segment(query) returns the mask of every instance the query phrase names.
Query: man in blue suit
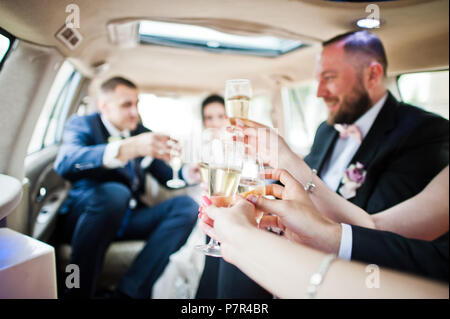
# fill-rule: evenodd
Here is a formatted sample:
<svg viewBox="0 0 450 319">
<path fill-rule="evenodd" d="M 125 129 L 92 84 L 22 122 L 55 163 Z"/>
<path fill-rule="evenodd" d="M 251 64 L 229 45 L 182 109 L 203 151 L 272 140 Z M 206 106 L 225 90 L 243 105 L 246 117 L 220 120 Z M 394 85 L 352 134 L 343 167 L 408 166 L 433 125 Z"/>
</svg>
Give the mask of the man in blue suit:
<svg viewBox="0 0 450 319">
<path fill-rule="evenodd" d="M 69 297 L 90 297 L 94 295 L 96 282 L 101 270 L 105 254 L 111 242 L 116 240 L 141 239 L 146 240 L 146 244 L 117 286 L 116 295 L 121 297 L 144 298 L 150 297 L 152 286 L 167 265 L 170 255 L 181 247 L 189 235 L 196 221 L 198 206 L 189 196 L 175 197 L 152 207 L 146 205 L 139 200 L 145 189 L 145 173 L 149 171 L 163 186 L 172 176 L 172 170 L 164 161 L 169 160 L 171 148 L 168 136 L 152 132 L 140 124 L 140 119 L 137 108 L 138 100 L 138 90 L 135 84 L 121 77 L 115 77 L 103 83 L 101 87 L 98 102 L 100 113 L 84 116 L 74 116 L 69 119 L 66 125 L 61 146 L 54 165 L 56 172 L 71 182 L 72 188 L 61 210 L 60 220 L 64 237 L 72 246 L 72 253 L 70 263 L 78 265 L 80 269 L 80 287 L 66 290 Z M 185 166 L 180 174 L 188 183 L 195 181 L 194 171 Z"/>
</svg>

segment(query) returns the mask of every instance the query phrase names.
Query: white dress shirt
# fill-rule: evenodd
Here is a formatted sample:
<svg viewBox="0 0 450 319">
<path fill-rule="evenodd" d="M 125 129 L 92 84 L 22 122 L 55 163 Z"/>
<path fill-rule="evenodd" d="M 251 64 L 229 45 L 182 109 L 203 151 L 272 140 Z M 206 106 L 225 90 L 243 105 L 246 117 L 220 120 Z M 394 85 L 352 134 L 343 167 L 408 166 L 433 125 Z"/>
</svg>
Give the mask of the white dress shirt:
<svg viewBox="0 0 450 319">
<path fill-rule="evenodd" d="M 105 148 L 102 160 L 103 166 L 107 168 L 112 169 L 116 168 L 123 167 L 127 164 L 118 159 L 117 156 L 119 152 L 120 147 L 124 140 L 118 140 L 121 138 L 126 138 L 130 137 L 130 131 L 126 129 L 122 131 L 118 130 L 111 122 L 101 115 L 101 120 L 111 137 L 118 139 L 107 144 Z M 189 165 L 183 165 L 181 172 L 183 178 L 187 183 L 189 185 L 195 184 L 198 182 L 194 178 L 190 176 L 189 171 Z M 141 162 L 141 166 L 144 170 L 149 167 L 153 161 L 154 158 L 150 156 L 145 156 Z"/>
<path fill-rule="evenodd" d="M 359 148 L 360 143 L 351 137 L 344 138 L 338 138 L 332 150 L 331 155 L 325 162 L 320 175 L 325 184 L 335 192 L 339 186 L 346 169 Z M 354 123 L 359 129 L 364 140 L 383 106 L 389 94 L 387 93 L 379 100 L 364 114 Z M 351 260 L 352 240 L 352 233 L 351 226 L 346 224 L 342 224 L 342 229 L 341 242 L 339 252 L 339 257 L 347 260 Z"/>
<path fill-rule="evenodd" d="M 103 157 L 103 166 L 107 168 L 114 169 L 114 168 L 123 167 L 127 164 L 118 159 L 117 156 L 119 152 L 120 145 L 124 142 L 121 140 L 115 140 L 115 141 L 108 143 L 105 149 Z M 118 130 L 114 125 L 101 115 L 101 119 L 105 127 L 112 138 L 126 138 L 130 137 L 130 131 L 126 129 L 122 131 Z M 141 167 L 145 169 L 153 162 L 153 158 L 147 155 L 141 162 Z"/>
</svg>

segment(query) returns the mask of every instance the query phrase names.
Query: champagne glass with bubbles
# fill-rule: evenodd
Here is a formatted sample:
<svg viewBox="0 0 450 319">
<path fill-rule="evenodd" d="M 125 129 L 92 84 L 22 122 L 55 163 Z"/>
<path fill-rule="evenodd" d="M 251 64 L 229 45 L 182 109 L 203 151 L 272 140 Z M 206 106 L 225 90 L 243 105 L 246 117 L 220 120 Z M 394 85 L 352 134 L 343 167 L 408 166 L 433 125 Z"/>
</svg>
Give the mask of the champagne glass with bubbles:
<svg viewBox="0 0 450 319">
<path fill-rule="evenodd" d="M 234 79 L 226 81 L 225 95 L 226 103 L 226 112 L 232 126 L 234 126 L 237 118 L 244 119 L 248 119 L 250 101 L 252 97 L 252 89 L 250 80 L 246 79 Z"/>
<path fill-rule="evenodd" d="M 230 207 L 233 203 L 234 197 L 236 194 L 240 179 L 244 157 L 244 153 L 245 147 L 243 143 L 234 141 L 230 135 L 224 130 L 220 138 L 213 138 L 208 145 L 208 156 L 209 178 L 208 185 L 209 197 L 212 203 L 218 207 Z M 197 249 L 210 256 L 217 257 L 221 257 L 220 247 L 217 241 L 211 239 L 208 244 L 196 246 Z"/>
</svg>

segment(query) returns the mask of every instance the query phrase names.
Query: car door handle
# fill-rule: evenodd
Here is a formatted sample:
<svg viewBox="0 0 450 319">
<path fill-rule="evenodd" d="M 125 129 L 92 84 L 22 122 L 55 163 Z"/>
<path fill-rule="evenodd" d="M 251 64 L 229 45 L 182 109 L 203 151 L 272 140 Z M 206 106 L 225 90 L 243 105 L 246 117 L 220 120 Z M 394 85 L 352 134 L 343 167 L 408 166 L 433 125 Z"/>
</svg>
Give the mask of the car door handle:
<svg viewBox="0 0 450 319">
<path fill-rule="evenodd" d="M 47 189 L 45 187 L 41 187 L 39 190 L 39 194 L 38 192 L 36 199 L 36 202 L 40 203 L 45 197 L 47 193 Z"/>
</svg>

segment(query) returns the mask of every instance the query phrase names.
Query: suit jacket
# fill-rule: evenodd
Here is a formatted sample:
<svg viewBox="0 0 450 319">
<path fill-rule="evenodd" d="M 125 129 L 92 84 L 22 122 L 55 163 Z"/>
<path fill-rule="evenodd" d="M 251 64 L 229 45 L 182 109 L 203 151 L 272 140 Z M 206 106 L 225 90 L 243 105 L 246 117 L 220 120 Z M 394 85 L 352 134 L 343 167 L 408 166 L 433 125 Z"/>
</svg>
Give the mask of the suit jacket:
<svg viewBox="0 0 450 319">
<path fill-rule="evenodd" d="M 72 203 L 88 191 L 101 183 L 108 182 L 118 182 L 123 184 L 131 189 L 132 176 L 129 170 L 125 167 L 110 169 L 103 167 L 102 163 L 103 159 L 103 155 L 108 139 L 110 135 L 101 120 L 99 112 L 85 116 L 73 116 L 66 122 L 62 144 L 57 155 L 54 165 L 55 171 L 64 178 L 71 182 L 72 186 L 67 199 L 59 212 L 65 213 L 69 210 Z M 166 181 L 172 178 L 172 170 L 165 162 L 155 158 L 146 170 L 154 176 L 161 184 L 165 186 Z M 139 188 L 134 195 L 138 196 L 145 191 L 145 172 L 140 165 L 142 158 L 138 158 L 134 160 L 134 168 L 135 175 L 139 180 Z M 151 131 L 139 124 L 137 128 L 130 134 L 132 136 Z"/>
<path fill-rule="evenodd" d="M 357 191 L 356 196 L 348 200 L 370 213 L 375 213 L 391 207 L 419 193 L 449 162 L 449 125 L 447 120 L 418 108 L 398 101 L 390 94 L 371 128 L 350 163 L 362 162 L 367 172 L 365 182 Z M 412 272 L 422 275 L 442 279 L 448 278 L 448 233 L 438 241 L 429 242 L 405 238 L 392 233 L 352 226 L 353 240 L 352 259 Z M 331 153 L 338 136 L 337 131 L 325 122 L 319 126 L 310 154 L 304 159 L 310 166 L 320 172 L 326 159 Z"/>
<path fill-rule="evenodd" d="M 353 238 L 352 259 L 361 261 L 367 263 L 374 263 L 380 266 L 388 267 L 394 269 L 410 272 L 410 273 L 448 282 L 449 276 L 449 250 L 448 233 L 433 241 L 426 241 L 406 238 L 394 233 L 390 232 L 364 228 L 356 226 L 352 226 Z"/>
<path fill-rule="evenodd" d="M 375 213 L 393 206 L 419 193 L 449 162 L 449 124 L 446 119 L 413 106 L 399 102 L 390 94 L 368 133 L 350 163 L 362 162 L 367 173 L 364 184 L 357 191 L 356 196 L 348 200 L 370 213 Z M 320 173 L 326 159 L 330 156 L 338 135 L 334 127 L 324 122 L 318 128 L 310 154 L 305 157 L 305 162 Z"/>
</svg>

